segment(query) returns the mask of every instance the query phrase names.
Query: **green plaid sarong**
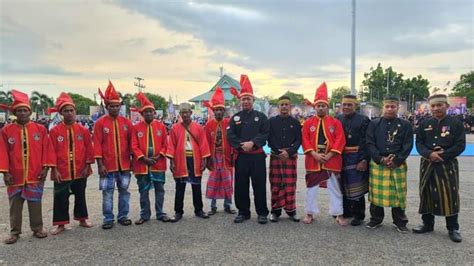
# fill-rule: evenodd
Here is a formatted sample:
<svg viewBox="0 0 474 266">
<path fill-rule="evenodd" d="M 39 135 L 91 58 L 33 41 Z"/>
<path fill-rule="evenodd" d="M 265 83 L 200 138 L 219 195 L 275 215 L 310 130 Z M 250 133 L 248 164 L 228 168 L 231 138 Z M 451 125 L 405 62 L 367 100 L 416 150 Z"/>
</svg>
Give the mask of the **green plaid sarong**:
<svg viewBox="0 0 474 266">
<path fill-rule="evenodd" d="M 377 164 L 371 160 L 370 165 L 369 190 L 369 201 L 376 206 L 385 207 L 399 207 L 403 210 L 406 209 L 407 179 L 407 166 L 405 162 L 397 168 L 393 169 L 390 169 L 382 165 Z"/>
</svg>

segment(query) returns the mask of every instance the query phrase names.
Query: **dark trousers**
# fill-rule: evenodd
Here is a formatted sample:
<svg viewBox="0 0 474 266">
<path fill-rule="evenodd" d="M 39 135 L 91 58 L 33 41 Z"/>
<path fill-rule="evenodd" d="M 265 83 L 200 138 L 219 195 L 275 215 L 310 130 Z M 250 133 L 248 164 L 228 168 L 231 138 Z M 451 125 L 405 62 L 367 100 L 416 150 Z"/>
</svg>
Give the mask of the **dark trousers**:
<svg viewBox="0 0 474 266">
<path fill-rule="evenodd" d="M 184 204 L 184 199 L 186 186 L 186 182 L 183 180 L 176 180 L 176 187 L 175 200 L 174 209 L 176 214 L 183 214 L 184 212 L 183 208 Z M 192 188 L 193 202 L 194 210 L 195 214 L 202 211 L 203 207 L 201 185 L 200 183 L 196 184 L 191 184 Z M 192 180 L 193 179 L 201 179 L 194 176 L 194 164 L 192 156 L 187 158 L 188 179 Z"/>
<path fill-rule="evenodd" d="M 269 212 L 267 207 L 266 192 L 266 177 L 265 154 L 239 154 L 235 164 L 235 203 L 240 215 L 250 216 L 250 199 L 249 194 L 250 178 L 252 183 L 252 187 L 254 192 L 254 201 L 257 214 L 263 216 L 267 216 Z"/>
<path fill-rule="evenodd" d="M 446 217 L 445 218 L 446 222 L 446 226 L 449 231 L 455 230 L 459 230 L 458 218 L 458 214 L 455 215 Z M 422 214 L 422 218 L 424 225 L 431 227 L 431 228 L 434 227 L 435 220 L 435 216 L 431 214 Z"/>
<path fill-rule="evenodd" d="M 74 204 L 74 220 L 79 220 L 79 221 L 88 219 L 88 214 L 86 202 L 86 197 L 85 193 L 87 182 L 87 178 L 78 179 L 71 181 L 67 181 L 60 183 L 54 183 L 54 192 L 53 215 L 53 225 L 60 225 L 69 224 L 70 217 L 69 216 L 69 198 L 72 193 L 75 197 Z"/>
<path fill-rule="evenodd" d="M 20 192 L 9 199 L 10 207 L 10 225 L 11 229 L 10 234 L 13 235 L 17 235 L 21 234 L 22 224 L 23 209 L 23 205 L 25 200 L 21 196 Z M 30 223 L 30 227 L 33 232 L 38 232 L 43 230 L 42 210 L 41 201 L 35 202 L 31 201 L 27 201 L 29 216 Z"/>
<path fill-rule="evenodd" d="M 343 206 L 344 212 L 343 216 L 346 218 L 352 217 L 357 219 L 364 220 L 365 218 L 365 213 L 366 205 L 365 196 L 355 200 L 347 199 L 344 195 L 343 200 Z"/>
<path fill-rule="evenodd" d="M 391 207 L 393 223 L 396 225 L 400 226 L 404 226 L 408 223 L 408 219 L 405 214 L 405 211 L 403 210 L 399 207 Z M 370 220 L 375 222 L 378 223 L 382 223 L 382 222 L 384 218 L 384 208 L 371 204 L 370 207 L 370 212 L 371 216 Z"/>
</svg>

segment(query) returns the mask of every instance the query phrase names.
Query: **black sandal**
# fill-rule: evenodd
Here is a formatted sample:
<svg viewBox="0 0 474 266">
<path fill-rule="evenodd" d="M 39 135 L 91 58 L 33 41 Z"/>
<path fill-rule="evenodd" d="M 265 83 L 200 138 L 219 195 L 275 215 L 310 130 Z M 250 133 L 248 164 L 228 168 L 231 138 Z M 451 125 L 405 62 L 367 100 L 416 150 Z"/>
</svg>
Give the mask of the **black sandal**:
<svg viewBox="0 0 474 266">
<path fill-rule="evenodd" d="M 149 221 L 150 220 L 146 220 L 141 218 L 140 219 L 135 221 L 135 224 L 138 225 L 144 224 L 144 223 Z"/>
<path fill-rule="evenodd" d="M 119 220 L 118 223 L 124 226 L 128 226 L 132 224 L 132 221 L 130 219 L 126 218 Z"/>
<path fill-rule="evenodd" d="M 105 223 L 102 225 L 102 229 L 106 229 L 105 230 L 113 228 L 114 224 L 112 223 Z"/>
</svg>

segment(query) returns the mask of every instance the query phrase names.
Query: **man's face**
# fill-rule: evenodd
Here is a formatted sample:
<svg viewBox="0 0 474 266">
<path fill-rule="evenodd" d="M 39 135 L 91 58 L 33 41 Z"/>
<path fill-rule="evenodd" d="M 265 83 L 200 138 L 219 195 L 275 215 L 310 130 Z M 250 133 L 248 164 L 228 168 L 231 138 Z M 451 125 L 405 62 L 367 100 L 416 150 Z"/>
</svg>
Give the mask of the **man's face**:
<svg viewBox="0 0 474 266">
<path fill-rule="evenodd" d="M 221 120 L 223 119 L 225 113 L 225 109 L 221 107 L 218 107 L 214 109 L 213 108 L 215 119 L 220 121 Z"/>
<path fill-rule="evenodd" d="M 243 96 L 240 101 L 241 101 L 241 105 L 243 109 L 244 110 L 251 110 L 253 107 L 254 98 L 251 96 Z"/>
<path fill-rule="evenodd" d="M 117 117 L 119 113 L 120 109 L 120 104 L 118 103 L 112 103 L 108 105 L 107 108 L 108 111 L 110 116 L 115 117 Z"/>
<path fill-rule="evenodd" d="M 184 123 L 187 124 L 191 122 L 191 117 L 192 111 L 189 109 L 181 109 L 180 111 L 180 115 Z"/>
<path fill-rule="evenodd" d="M 318 117 L 323 117 L 327 115 L 328 107 L 328 105 L 324 103 L 319 103 L 315 106 L 316 112 Z"/>
<path fill-rule="evenodd" d="M 447 108 L 450 106 L 446 103 L 433 103 L 435 104 L 431 104 L 430 107 L 433 117 L 438 118 L 442 118 L 446 115 L 447 111 Z"/>
<path fill-rule="evenodd" d="M 288 116 L 290 112 L 291 106 L 291 105 L 290 101 L 286 100 L 280 102 L 278 107 L 280 115 L 284 116 Z"/>
<path fill-rule="evenodd" d="M 17 121 L 21 123 L 28 122 L 30 119 L 31 111 L 26 107 L 19 107 L 15 109 L 13 113 L 14 113 L 17 118 Z"/>
<path fill-rule="evenodd" d="M 74 122 L 76 119 L 76 112 L 75 108 L 71 105 L 66 105 L 61 109 L 60 113 L 63 117 L 65 122 L 68 123 Z"/>
<path fill-rule="evenodd" d="M 387 102 L 389 103 L 385 103 L 383 107 L 383 115 L 384 117 L 389 119 L 394 118 L 396 117 L 399 109 L 399 107 L 398 103 L 392 102 Z"/>
<path fill-rule="evenodd" d="M 143 116 L 145 121 L 148 123 L 151 123 L 153 120 L 155 116 L 155 110 L 152 109 L 152 108 L 149 108 L 145 109 L 142 113 Z"/>
<path fill-rule="evenodd" d="M 354 103 L 343 103 L 342 106 L 342 110 L 344 115 L 349 115 L 353 114 L 356 110 L 356 104 Z"/>
</svg>

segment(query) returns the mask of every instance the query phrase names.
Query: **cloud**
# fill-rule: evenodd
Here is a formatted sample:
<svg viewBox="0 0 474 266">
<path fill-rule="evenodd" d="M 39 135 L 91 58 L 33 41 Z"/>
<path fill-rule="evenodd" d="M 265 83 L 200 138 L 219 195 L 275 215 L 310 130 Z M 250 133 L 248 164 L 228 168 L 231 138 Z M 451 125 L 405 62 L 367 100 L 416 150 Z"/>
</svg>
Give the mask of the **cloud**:
<svg viewBox="0 0 474 266">
<path fill-rule="evenodd" d="M 133 38 L 125 40 L 124 39 L 123 44 L 124 44 L 128 46 L 136 47 L 139 46 L 143 46 L 146 42 L 146 38 Z"/>
<path fill-rule="evenodd" d="M 0 71 L 2 74 L 21 75 L 46 75 L 69 76 L 73 76 L 80 75 L 80 73 L 68 71 L 58 66 L 48 65 L 22 65 L 5 62 L 0 64 Z"/>
<path fill-rule="evenodd" d="M 175 45 L 170 47 L 164 48 L 158 48 L 151 51 L 151 53 L 161 55 L 168 55 L 183 51 L 188 49 L 192 46 L 188 45 Z"/>
</svg>

